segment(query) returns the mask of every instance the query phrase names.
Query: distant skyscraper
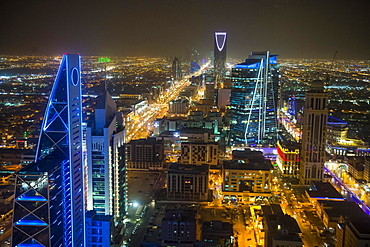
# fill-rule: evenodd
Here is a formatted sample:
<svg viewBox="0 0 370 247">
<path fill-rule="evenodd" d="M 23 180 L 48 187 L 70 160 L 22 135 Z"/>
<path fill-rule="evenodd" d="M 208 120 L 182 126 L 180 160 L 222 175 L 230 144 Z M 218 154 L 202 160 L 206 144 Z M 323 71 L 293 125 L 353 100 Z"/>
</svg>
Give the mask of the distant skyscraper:
<svg viewBox="0 0 370 247">
<path fill-rule="evenodd" d="M 193 47 L 192 46 L 191 55 L 190 61 L 193 62 L 200 63 L 200 54 L 198 50 L 197 50 Z"/>
<path fill-rule="evenodd" d="M 68 54 L 64 56 L 49 98 L 40 134 L 35 163 L 29 165 L 17 173 L 15 191 L 12 246 L 85 246 L 84 241 L 85 227 L 84 186 L 82 148 L 82 113 L 80 56 Z"/>
<path fill-rule="evenodd" d="M 328 94 L 324 90 L 324 83 L 318 80 L 314 80 L 311 85 L 310 89 L 306 93 L 306 98 L 303 116 L 303 128 L 302 143 L 300 171 L 300 180 L 302 184 L 310 184 L 315 181 L 322 181 L 324 170 L 324 164 L 326 156 L 325 147 L 326 149 L 326 138 L 328 114 L 328 110 L 327 106 L 328 102 Z"/>
<path fill-rule="evenodd" d="M 88 175 L 88 187 L 87 210 L 95 210 L 97 214 L 110 215 L 114 215 L 115 221 L 122 220 L 125 210 L 125 178 L 124 133 L 122 113 L 117 112 L 115 103 L 108 92 L 104 92 L 98 99 L 98 103 L 96 107 L 94 116 L 89 123 L 87 129 L 87 153 Z"/>
<path fill-rule="evenodd" d="M 227 33 L 225 32 L 215 32 L 214 54 L 214 71 L 216 79 L 216 81 L 218 81 L 225 76 L 226 70 L 226 63 Z M 217 85 L 216 86 L 218 89 Z"/>
<path fill-rule="evenodd" d="M 279 65 L 276 60 L 277 55 L 270 55 L 269 51 L 263 52 L 253 52 L 245 62 L 237 65 L 232 70 L 232 81 L 230 103 L 231 110 L 230 129 L 230 143 L 233 145 L 239 145 L 243 144 L 250 145 L 258 144 L 267 145 L 275 145 L 277 132 L 277 117 L 276 112 L 278 97 L 278 83 Z"/>
<path fill-rule="evenodd" d="M 173 80 L 176 80 L 174 81 L 181 79 L 182 75 L 181 67 L 181 63 L 179 59 L 176 57 L 175 57 L 172 63 L 172 76 Z"/>
</svg>

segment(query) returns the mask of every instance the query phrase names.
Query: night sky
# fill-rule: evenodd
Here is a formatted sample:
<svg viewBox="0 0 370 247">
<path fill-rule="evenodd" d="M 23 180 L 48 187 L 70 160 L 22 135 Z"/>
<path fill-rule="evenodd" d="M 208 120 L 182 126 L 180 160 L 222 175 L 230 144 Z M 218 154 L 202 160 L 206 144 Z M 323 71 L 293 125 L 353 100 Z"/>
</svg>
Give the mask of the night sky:
<svg viewBox="0 0 370 247">
<path fill-rule="evenodd" d="M 228 31 L 228 57 L 245 59 L 252 50 L 269 50 L 283 58 L 332 58 L 337 49 L 337 59 L 370 59 L 370 0 L 224 0 L 217 0 L 111 0 L 0 0 L 0 54 L 21 55 L 60 55 L 67 52 L 85 55 L 126 56 L 183 56 L 193 47 L 201 51 L 201 57 L 208 57 L 213 47 L 213 36 L 215 31 Z"/>
</svg>

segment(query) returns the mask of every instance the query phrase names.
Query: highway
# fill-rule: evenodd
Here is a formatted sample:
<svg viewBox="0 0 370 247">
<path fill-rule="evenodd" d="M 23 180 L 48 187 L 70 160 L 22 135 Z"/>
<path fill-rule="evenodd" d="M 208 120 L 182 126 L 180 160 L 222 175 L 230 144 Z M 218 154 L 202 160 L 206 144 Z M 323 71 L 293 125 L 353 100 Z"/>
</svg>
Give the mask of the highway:
<svg viewBox="0 0 370 247">
<path fill-rule="evenodd" d="M 153 123 L 155 119 L 161 118 L 166 115 L 168 109 L 168 105 L 170 101 L 174 100 L 179 94 L 186 86 L 190 85 L 189 79 L 193 76 L 197 76 L 201 75 L 208 66 L 208 64 L 206 64 L 197 72 L 177 82 L 172 84 L 171 87 L 163 91 L 163 92 L 158 98 L 156 102 L 154 102 L 135 114 L 134 112 L 129 113 L 127 118 L 129 121 L 125 123 L 126 133 L 126 144 L 132 140 L 146 138 L 150 135 L 150 131 L 153 127 Z"/>
</svg>

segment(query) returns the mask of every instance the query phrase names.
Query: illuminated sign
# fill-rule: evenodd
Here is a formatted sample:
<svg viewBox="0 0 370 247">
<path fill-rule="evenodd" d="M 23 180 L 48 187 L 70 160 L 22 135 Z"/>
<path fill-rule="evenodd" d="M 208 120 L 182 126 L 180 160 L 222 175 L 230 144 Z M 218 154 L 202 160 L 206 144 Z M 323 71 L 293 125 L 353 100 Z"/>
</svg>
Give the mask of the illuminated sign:
<svg viewBox="0 0 370 247">
<path fill-rule="evenodd" d="M 98 58 L 98 63 L 104 63 L 112 61 L 110 60 L 112 59 L 101 57 Z"/>
<path fill-rule="evenodd" d="M 78 69 L 75 67 L 73 67 L 71 71 L 71 81 L 74 86 L 77 86 L 79 82 L 79 78 L 80 78 Z"/>
<path fill-rule="evenodd" d="M 226 42 L 226 34 L 228 33 L 224 32 L 215 32 L 215 39 L 217 47 L 219 51 L 222 51 Z"/>
</svg>

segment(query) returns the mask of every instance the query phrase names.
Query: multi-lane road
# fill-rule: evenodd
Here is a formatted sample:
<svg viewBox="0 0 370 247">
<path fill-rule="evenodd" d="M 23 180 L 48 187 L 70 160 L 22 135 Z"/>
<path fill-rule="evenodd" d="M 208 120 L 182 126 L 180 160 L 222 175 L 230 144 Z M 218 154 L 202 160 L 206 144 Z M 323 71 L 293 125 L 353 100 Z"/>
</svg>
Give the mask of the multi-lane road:
<svg viewBox="0 0 370 247">
<path fill-rule="evenodd" d="M 198 72 L 196 72 L 192 75 L 172 84 L 168 89 L 164 90 L 162 94 L 158 98 L 156 102 L 149 104 L 143 109 L 139 112 L 131 112 L 127 118 L 130 120 L 125 123 L 126 133 L 126 143 L 132 140 L 144 138 L 148 137 L 150 135 L 150 131 L 153 127 L 153 123 L 155 119 L 163 117 L 167 112 L 168 107 L 168 103 L 176 98 L 179 94 L 186 86 L 190 85 L 189 79 L 193 76 L 197 76 L 201 75 L 208 65 L 204 65 Z"/>
</svg>

